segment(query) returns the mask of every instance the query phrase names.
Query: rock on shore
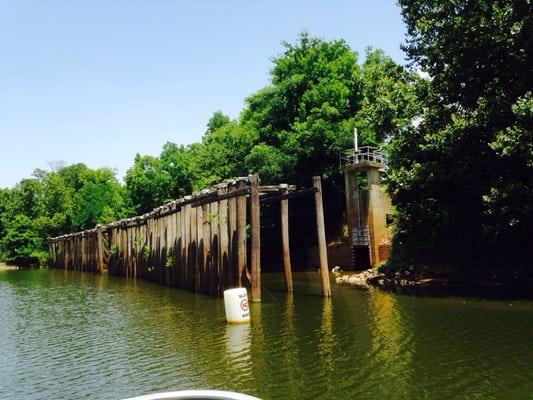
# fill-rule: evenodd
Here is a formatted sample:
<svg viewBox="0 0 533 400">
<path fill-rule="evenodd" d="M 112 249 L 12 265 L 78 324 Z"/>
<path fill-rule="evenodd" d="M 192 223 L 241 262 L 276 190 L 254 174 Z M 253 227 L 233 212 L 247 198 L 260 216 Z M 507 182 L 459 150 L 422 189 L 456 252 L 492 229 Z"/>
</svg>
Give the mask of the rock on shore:
<svg viewBox="0 0 533 400">
<path fill-rule="evenodd" d="M 374 280 L 379 279 L 385 277 L 381 274 L 372 269 L 368 269 L 354 274 L 347 274 L 336 278 L 336 283 L 341 284 L 348 285 L 359 288 L 366 289 L 370 288 L 369 280 Z"/>
</svg>

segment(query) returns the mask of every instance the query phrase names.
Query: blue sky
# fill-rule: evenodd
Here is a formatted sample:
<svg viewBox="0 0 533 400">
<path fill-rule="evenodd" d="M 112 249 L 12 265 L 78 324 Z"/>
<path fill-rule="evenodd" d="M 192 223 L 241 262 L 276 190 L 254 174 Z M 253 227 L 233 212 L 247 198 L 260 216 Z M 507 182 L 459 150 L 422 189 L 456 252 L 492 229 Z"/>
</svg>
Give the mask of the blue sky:
<svg viewBox="0 0 533 400">
<path fill-rule="evenodd" d="M 405 63 L 400 47 L 406 31 L 395 1 L 330 1 L 296 0 L 274 1 L 208 0 L 184 1 L 144 0 L 48 1 L 0 0 L 0 187 L 8 187 L 31 174 L 35 168 L 47 168 L 50 161 L 82 162 L 93 168 L 103 166 L 116 168 L 120 179 L 132 164 L 135 153 L 158 155 L 165 141 L 187 144 L 200 140 L 207 121 L 215 110 L 220 110 L 234 118 L 242 110 L 245 97 L 267 84 L 271 58 L 282 51 L 281 40 L 294 42 L 299 32 L 306 29 L 311 35 L 329 39 L 343 38 L 363 58 L 365 48 L 370 45 L 381 49 L 398 62 Z"/>
</svg>

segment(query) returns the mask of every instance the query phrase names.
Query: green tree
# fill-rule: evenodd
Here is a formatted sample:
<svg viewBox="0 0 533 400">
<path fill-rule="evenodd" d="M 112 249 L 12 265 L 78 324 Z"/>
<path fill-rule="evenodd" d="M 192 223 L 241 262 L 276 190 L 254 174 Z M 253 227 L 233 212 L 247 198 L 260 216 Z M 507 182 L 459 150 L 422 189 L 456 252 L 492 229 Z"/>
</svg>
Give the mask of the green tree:
<svg viewBox="0 0 533 400">
<path fill-rule="evenodd" d="M 423 107 L 421 123 L 394 136 L 391 146 L 389 185 L 397 211 L 397 227 L 394 243 L 394 257 L 398 262 L 443 261 L 457 265 L 468 265 L 480 260 L 511 263 L 527 263 L 527 239 L 533 236 L 532 154 L 531 127 L 532 106 L 531 97 L 531 61 L 532 4 L 527 1 L 475 1 L 437 2 L 426 0 L 399 0 L 409 33 L 405 49 L 412 62 L 431 76 L 418 93 Z"/>
<path fill-rule="evenodd" d="M 247 130 L 241 125 L 235 122 L 229 122 L 212 131 L 208 131 L 204 136 L 201 144 L 191 147 L 191 151 L 193 156 L 196 160 L 194 188 L 198 190 L 209 186 L 224 180 L 237 176 L 247 175 L 248 171 L 245 165 L 245 160 L 247 156 L 256 142 L 256 135 L 254 130 Z"/>
<path fill-rule="evenodd" d="M 5 261 L 11 264 L 24 267 L 29 266 L 35 266 L 43 263 L 47 256 L 45 244 L 45 238 L 40 233 L 36 221 L 24 214 L 18 214 L 9 221 L 0 244 Z"/>
<path fill-rule="evenodd" d="M 115 176 L 115 172 L 107 167 L 94 170 L 90 170 L 86 175 L 82 186 L 75 194 L 73 198 L 73 212 L 72 223 L 74 230 L 78 231 L 93 228 L 95 225 L 108 223 L 125 217 L 129 215 L 130 211 L 127 206 L 124 196 L 124 188 L 120 186 Z"/>
<path fill-rule="evenodd" d="M 356 116 L 356 124 L 365 143 L 374 146 L 380 145 L 401 130 L 411 125 L 411 121 L 418 113 L 418 104 L 416 98 L 416 85 L 424 85 L 418 78 L 416 74 L 408 71 L 403 67 L 397 64 L 381 50 L 368 48 L 365 60 L 361 69 L 361 75 L 362 83 L 361 88 L 362 98 L 360 103 L 361 107 Z"/>
<path fill-rule="evenodd" d="M 257 132 L 259 145 L 267 145 L 278 149 L 285 157 L 273 156 L 284 161 L 280 164 L 284 170 L 276 175 L 301 184 L 308 184 L 309 178 L 316 173 L 328 176 L 336 172 L 339 151 L 349 147 L 352 135 L 350 122 L 360 108 L 361 92 L 360 68 L 357 63 L 357 56 L 344 41 L 338 40 L 330 42 L 311 37 L 306 33 L 302 33 L 296 45 L 284 43 L 285 50 L 280 56 L 273 59 L 274 66 L 271 72 L 272 85 L 247 98 L 247 106 L 242 115 L 242 122 L 244 126 Z M 265 152 L 263 147 L 253 152 L 257 155 Z"/>
<path fill-rule="evenodd" d="M 96 223 L 104 223 L 131 215 L 123 187 L 116 181 L 115 172 L 107 168 L 93 170 L 82 164 L 68 165 L 53 171 L 36 170 L 31 179 L 24 179 L 12 189 L 0 190 L 0 259 L 21 266 L 30 266 L 43 264 L 47 258 L 46 238 L 93 227 Z"/>
<path fill-rule="evenodd" d="M 175 199 L 183 197 L 191 193 L 193 189 L 193 181 L 196 174 L 195 163 L 188 148 L 182 145 L 179 146 L 168 141 L 163 147 L 160 156 L 162 167 L 168 174 L 170 178 L 170 188 L 168 196 L 168 199 Z"/>
<path fill-rule="evenodd" d="M 217 130 L 230 123 L 231 122 L 230 118 L 219 110 L 218 112 L 217 110 L 209 120 L 207 124 L 207 133 L 211 133 Z"/>
<path fill-rule="evenodd" d="M 127 171 L 124 179 L 130 199 L 135 208 L 136 212 L 140 214 L 145 213 L 162 204 L 171 198 L 172 176 L 163 168 L 163 164 L 159 158 L 150 156 L 143 156 L 137 154 L 134 161 L 134 165 Z"/>
</svg>

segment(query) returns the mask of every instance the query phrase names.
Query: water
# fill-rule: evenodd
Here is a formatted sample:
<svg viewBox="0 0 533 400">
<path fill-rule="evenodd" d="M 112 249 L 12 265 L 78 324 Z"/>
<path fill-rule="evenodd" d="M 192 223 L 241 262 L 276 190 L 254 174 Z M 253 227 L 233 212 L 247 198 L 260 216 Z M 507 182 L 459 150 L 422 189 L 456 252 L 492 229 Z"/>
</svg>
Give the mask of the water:
<svg viewBox="0 0 533 400">
<path fill-rule="evenodd" d="M 35 270 L 31 271 L 0 271 L 0 399 L 116 399 L 158 391 L 204 388 L 240 391 L 266 399 L 514 399 L 533 398 L 533 301 L 489 301 L 461 298 L 425 298 L 396 295 L 375 290 L 365 292 L 333 285 L 332 301 L 321 299 L 318 273 L 295 274 L 295 296 L 284 294 L 280 275 L 264 276 L 268 292 L 263 291 L 263 303 L 251 305 L 252 325 L 227 326 L 224 321 L 224 308 L 221 300 L 139 281 L 75 272 Z"/>
</svg>

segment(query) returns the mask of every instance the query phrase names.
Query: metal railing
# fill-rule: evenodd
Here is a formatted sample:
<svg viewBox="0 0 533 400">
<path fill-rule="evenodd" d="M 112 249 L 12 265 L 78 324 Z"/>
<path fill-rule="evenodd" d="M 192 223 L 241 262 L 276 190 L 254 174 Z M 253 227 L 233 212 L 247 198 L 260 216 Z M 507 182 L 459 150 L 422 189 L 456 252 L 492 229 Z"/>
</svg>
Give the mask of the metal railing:
<svg viewBox="0 0 533 400">
<path fill-rule="evenodd" d="M 358 147 L 357 151 L 356 148 L 345 151 L 342 155 L 342 161 L 343 165 L 350 164 L 358 164 L 367 161 L 374 162 L 382 164 L 387 165 L 387 159 L 383 152 L 378 149 L 368 146 Z"/>
</svg>

